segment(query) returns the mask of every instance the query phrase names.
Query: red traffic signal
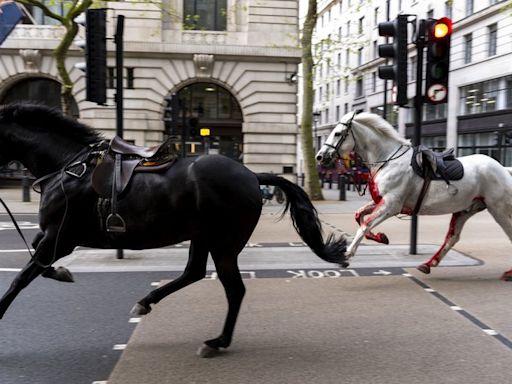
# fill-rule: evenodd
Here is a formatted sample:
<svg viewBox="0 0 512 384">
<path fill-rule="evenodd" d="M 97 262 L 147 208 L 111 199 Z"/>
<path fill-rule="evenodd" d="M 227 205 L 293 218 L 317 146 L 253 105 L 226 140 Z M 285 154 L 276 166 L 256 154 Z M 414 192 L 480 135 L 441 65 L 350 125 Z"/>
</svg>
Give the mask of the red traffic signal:
<svg viewBox="0 0 512 384">
<path fill-rule="evenodd" d="M 452 22 L 449 18 L 444 17 L 436 20 L 431 20 L 427 29 L 427 58 L 426 81 L 426 101 L 431 104 L 435 104 L 446 103 L 448 99 L 448 81 L 449 75 L 450 53 L 451 34 L 453 29 Z"/>
</svg>

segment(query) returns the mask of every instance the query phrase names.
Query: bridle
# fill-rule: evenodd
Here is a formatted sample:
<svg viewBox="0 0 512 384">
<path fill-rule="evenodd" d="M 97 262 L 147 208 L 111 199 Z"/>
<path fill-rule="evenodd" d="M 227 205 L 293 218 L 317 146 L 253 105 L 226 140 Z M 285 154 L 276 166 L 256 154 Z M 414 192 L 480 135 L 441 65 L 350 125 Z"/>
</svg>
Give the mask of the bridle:
<svg viewBox="0 0 512 384">
<path fill-rule="evenodd" d="M 341 134 L 340 132 L 340 137 L 336 145 L 333 145 L 328 143 L 324 143 L 324 145 L 330 148 L 334 149 L 334 150 L 339 157 L 339 149 L 341 145 L 342 145 L 349 135 L 351 133 L 354 140 L 354 148 L 355 150 L 356 143 L 354 135 L 352 131 L 352 122 L 354 118 L 358 112 L 357 111 L 353 113 L 353 114 L 349 121 L 345 122 L 341 122 L 338 124 L 343 124 L 346 128 Z"/>
</svg>

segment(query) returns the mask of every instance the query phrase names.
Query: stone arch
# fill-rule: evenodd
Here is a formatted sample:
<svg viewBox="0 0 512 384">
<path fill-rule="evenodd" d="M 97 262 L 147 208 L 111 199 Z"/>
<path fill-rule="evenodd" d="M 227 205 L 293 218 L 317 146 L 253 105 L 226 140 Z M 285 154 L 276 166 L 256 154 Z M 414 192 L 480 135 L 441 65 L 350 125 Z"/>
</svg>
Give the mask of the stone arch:
<svg viewBox="0 0 512 384">
<path fill-rule="evenodd" d="M 0 92 L 0 104 L 7 104 L 15 102 L 34 102 L 61 109 L 61 100 L 60 96 L 61 84 L 58 80 L 51 76 L 38 73 L 39 74 L 23 74 L 18 76 L 14 76 L 3 82 Z M 79 110 L 76 102 L 73 98 L 72 109 L 72 117 L 79 118 Z"/>
<path fill-rule="evenodd" d="M 181 83 L 179 87 L 175 87 L 171 93 L 165 97 L 164 118 L 166 134 L 176 137 L 181 148 L 185 148 L 187 157 L 207 153 L 214 153 L 221 154 L 236 160 L 241 161 L 243 150 L 243 114 L 241 106 L 234 94 L 222 83 L 208 79 L 195 79 Z M 201 135 L 201 129 L 209 129 L 209 136 Z"/>
</svg>

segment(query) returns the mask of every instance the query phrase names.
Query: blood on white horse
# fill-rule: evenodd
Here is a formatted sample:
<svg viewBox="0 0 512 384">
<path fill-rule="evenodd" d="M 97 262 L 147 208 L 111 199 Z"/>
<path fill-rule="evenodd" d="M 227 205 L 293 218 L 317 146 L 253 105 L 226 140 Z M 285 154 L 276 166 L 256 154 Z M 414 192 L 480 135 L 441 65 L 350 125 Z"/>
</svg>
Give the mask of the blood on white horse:
<svg viewBox="0 0 512 384">
<path fill-rule="evenodd" d="M 331 163 L 338 157 L 353 151 L 357 153 L 370 170 L 368 186 L 372 201 L 356 211 L 355 218 L 359 226 L 352 242 L 347 249 L 347 257 L 353 257 L 363 237 L 385 244 L 390 242 L 384 233 L 372 233 L 372 229 L 385 220 L 398 214 L 438 215 L 452 213 L 450 224 L 444 242 L 432 258 L 417 268 L 424 273 L 430 273 L 432 267 L 436 267 L 447 253 L 459 240 L 461 231 L 466 221 L 478 212 L 486 208 L 512 241 L 512 194 L 512 168 L 505 168 L 500 163 L 488 156 L 477 154 L 458 158 L 464 168 L 464 175 L 461 180 L 450 181 L 449 185 L 443 180 L 432 180 L 424 197 L 417 206 L 424 180 L 414 173 L 411 164 L 413 150 L 410 142 L 399 135 L 393 127 L 378 115 L 369 113 L 350 113 L 345 115 L 332 131 L 317 154 L 317 160 L 324 165 Z M 505 280 L 512 280 L 512 270 L 508 270 L 501 277 Z"/>
</svg>

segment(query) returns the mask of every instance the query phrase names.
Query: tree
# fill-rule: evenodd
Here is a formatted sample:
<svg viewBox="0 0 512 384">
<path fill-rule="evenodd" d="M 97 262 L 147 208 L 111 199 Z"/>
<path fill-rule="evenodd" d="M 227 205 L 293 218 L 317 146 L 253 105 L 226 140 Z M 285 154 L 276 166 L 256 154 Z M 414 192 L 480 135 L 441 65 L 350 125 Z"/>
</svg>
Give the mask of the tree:
<svg viewBox="0 0 512 384">
<path fill-rule="evenodd" d="M 64 27 L 65 32 L 61 40 L 53 53 L 57 68 L 58 73 L 61 80 L 61 99 L 62 109 L 65 114 L 70 114 L 73 97 L 72 91 L 74 85 L 70 77 L 65 64 L 68 52 L 79 30 L 78 24 L 73 20 L 86 10 L 93 4 L 93 0 L 84 0 L 62 1 L 65 10 L 65 14 L 61 15 L 53 11 L 44 0 L 17 0 L 18 3 L 37 7 L 41 9 L 45 15 L 59 22 Z"/>
<path fill-rule="evenodd" d="M 300 128 L 302 147 L 305 165 L 305 190 L 312 200 L 323 200 L 323 196 L 317 169 L 313 143 L 312 132 L 313 100 L 314 91 L 313 88 L 313 69 L 314 65 L 312 47 L 312 39 L 317 20 L 317 0 L 308 0 L 308 11 L 304 22 L 301 39 L 302 59 L 303 83 L 302 115 Z"/>
</svg>

